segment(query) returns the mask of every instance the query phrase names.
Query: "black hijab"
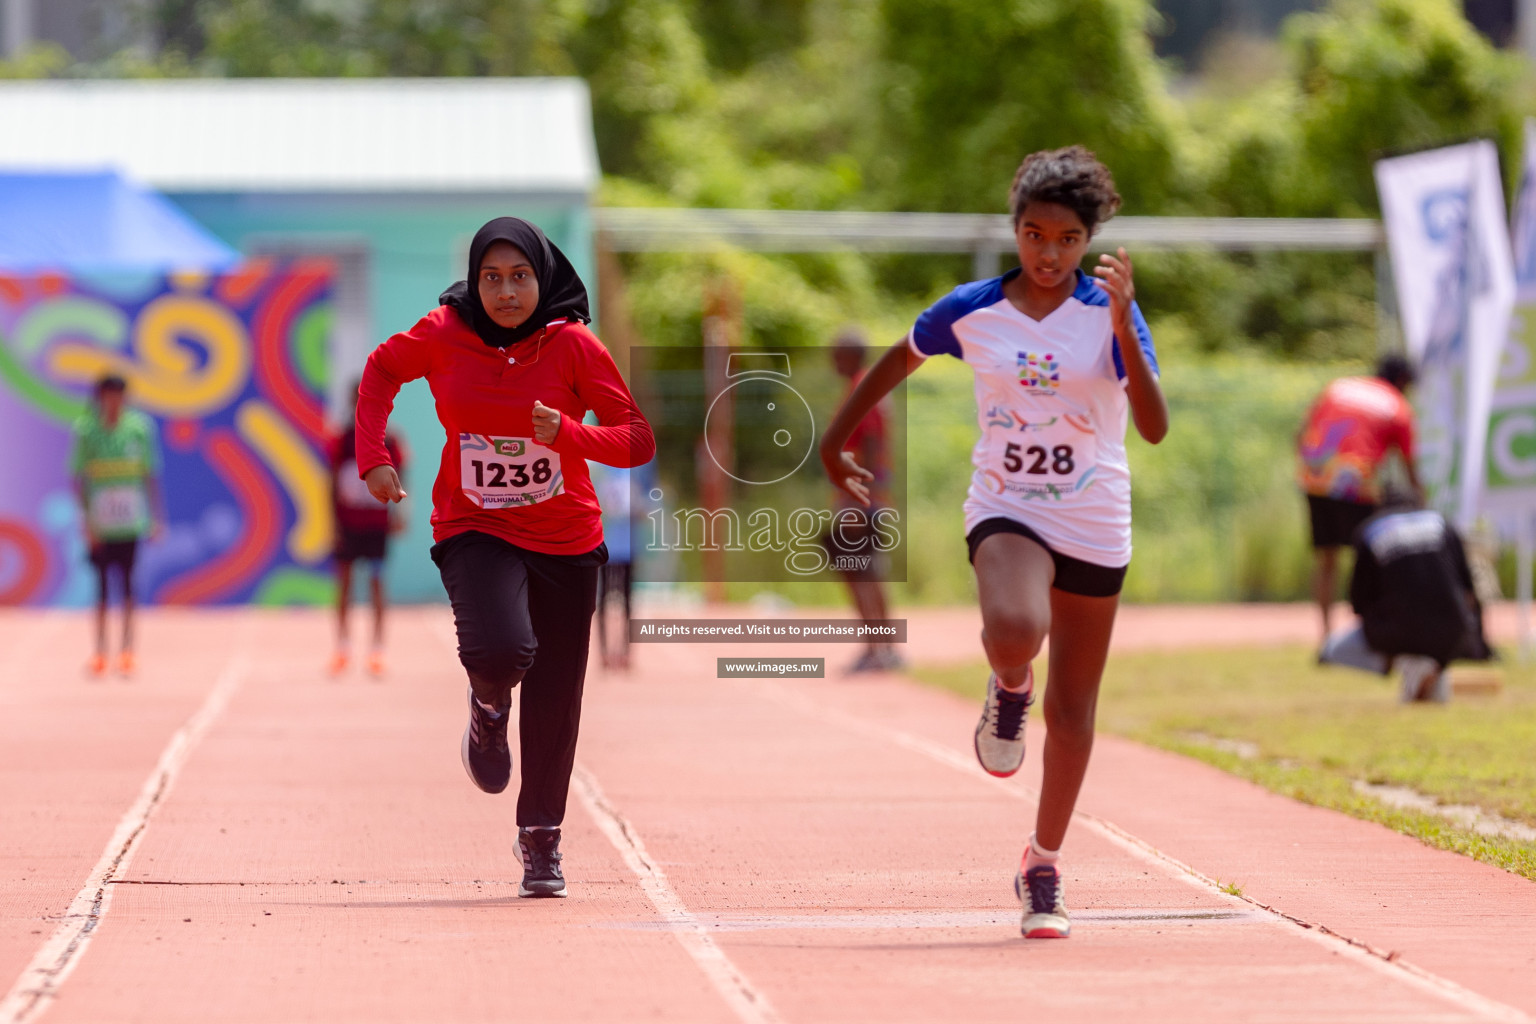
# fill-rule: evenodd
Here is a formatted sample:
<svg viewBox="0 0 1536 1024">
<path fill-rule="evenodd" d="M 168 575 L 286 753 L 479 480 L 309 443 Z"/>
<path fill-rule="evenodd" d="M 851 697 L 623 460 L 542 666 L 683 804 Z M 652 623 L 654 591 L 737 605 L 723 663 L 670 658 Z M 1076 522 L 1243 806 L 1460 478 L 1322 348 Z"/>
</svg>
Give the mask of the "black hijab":
<svg viewBox="0 0 1536 1024">
<path fill-rule="evenodd" d="M 536 333 L 549 323 L 562 318 L 590 323 L 588 296 L 584 284 L 567 258 L 536 225 L 520 218 L 502 217 L 488 222 L 474 236 L 470 249 L 467 279 L 455 283 L 440 295 L 439 302 L 453 308 L 486 345 L 499 348 L 512 345 Z M 478 292 L 478 276 L 485 253 L 495 242 L 506 242 L 515 246 L 527 256 L 539 286 L 539 302 L 529 318 L 514 329 L 499 326 L 483 308 Z"/>
</svg>

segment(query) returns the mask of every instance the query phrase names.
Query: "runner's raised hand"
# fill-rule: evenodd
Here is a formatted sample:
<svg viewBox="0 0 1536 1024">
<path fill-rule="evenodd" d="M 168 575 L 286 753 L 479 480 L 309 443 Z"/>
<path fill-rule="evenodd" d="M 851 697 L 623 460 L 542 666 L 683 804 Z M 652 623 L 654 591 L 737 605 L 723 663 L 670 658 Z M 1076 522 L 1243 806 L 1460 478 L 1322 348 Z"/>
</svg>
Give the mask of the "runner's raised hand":
<svg viewBox="0 0 1536 1024">
<path fill-rule="evenodd" d="M 1128 323 L 1130 308 L 1135 296 L 1132 261 L 1123 246 L 1117 250 L 1118 257 L 1101 253 L 1098 266 L 1093 268 L 1093 273 L 1110 298 L 1112 316 L 1118 324 L 1124 318 Z"/>
</svg>

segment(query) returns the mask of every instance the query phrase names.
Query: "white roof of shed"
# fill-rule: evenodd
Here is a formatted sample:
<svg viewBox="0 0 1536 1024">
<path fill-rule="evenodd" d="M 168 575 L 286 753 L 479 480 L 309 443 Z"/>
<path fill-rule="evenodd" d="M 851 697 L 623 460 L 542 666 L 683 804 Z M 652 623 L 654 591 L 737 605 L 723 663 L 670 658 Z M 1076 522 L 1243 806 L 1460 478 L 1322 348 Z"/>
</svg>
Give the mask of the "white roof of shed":
<svg viewBox="0 0 1536 1024">
<path fill-rule="evenodd" d="M 113 168 L 162 191 L 179 192 L 588 192 L 596 186 L 599 172 L 586 82 L 573 78 L 247 79 L 99 80 L 0 82 L 0 170 L 74 170 Z"/>
</svg>

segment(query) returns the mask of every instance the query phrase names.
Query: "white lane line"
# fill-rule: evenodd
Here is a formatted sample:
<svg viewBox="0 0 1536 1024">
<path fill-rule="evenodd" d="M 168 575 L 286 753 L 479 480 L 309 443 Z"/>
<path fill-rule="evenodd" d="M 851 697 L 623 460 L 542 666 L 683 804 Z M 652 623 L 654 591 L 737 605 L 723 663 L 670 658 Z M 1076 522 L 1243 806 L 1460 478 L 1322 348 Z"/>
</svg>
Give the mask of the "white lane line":
<svg viewBox="0 0 1536 1024">
<path fill-rule="evenodd" d="M 226 666 L 200 707 L 171 738 L 136 799 L 118 823 L 99 860 L 49 938 L 41 946 L 0 1004 L 0 1024 L 23 1024 L 37 1019 L 51 1006 L 61 987 L 80 961 L 94 933 L 109 910 L 114 882 L 124 875 L 156 809 L 163 804 L 192 751 L 221 714 L 247 675 L 248 665 L 244 657 L 237 657 Z"/>
<path fill-rule="evenodd" d="M 1248 897 L 1228 893 L 1219 882 L 1107 820 L 1078 809 L 1073 815 L 1104 839 L 1144 863 L 1230 903 L 1250 906 L 1266 912 L 1263 919 L 1314 941 L 1365 966 L 1489 1020 L 1521 1024 L 1531 1024 L 1532 1018 L 1521 1010 L 1481 994 L 1358 939 L 1346 936 L 1318 923 L 1306 921 Z M 760 681 L 753 689 L 784 706 L 842 728 L 890 742 L 931 759 L 987 784 L 1015 799 L 1038 803 L 1038 792 L 1016 780 L 997 779 L 983 771 L 970 753 L 964 753 L 929 739 L 870 722 L 824 706 L 771 681 Z"/>
<path fill-rule="evenodd" d="M 737 1018 L 746 1024 L 776 1024 L 780 1019 L 764 996 L 713 940 L 706 925 L 690 911 L 670 885 L 664 873 L 647 851 L 634 828 L 606 798 L 593 775 L 579 764 L 573 775 L 573 789 L 584 807 L 639 881 L 642 889 L 665 925 L 670 926 L 679 942 L 730 1007 Z"/>
<path fill-rule="evenodd" d="M 973 929 L 1016 925 L 1019 915 L 1017 909 L 963 911 L 897 911 L 864 913 L 736 914 L 730 913 L 698 914 L 700 920 L 711 932 L 735 932 L 777 930 L 806 931 L 828 930 L 877 931 L 927 929 Z M 1074 921 L 1091 920 L 1111 927 L 1168 927 L 1172 923 L 1242 923 L 1256 919 L 1262 912 L 1252 909 L 1192 910 L 1172 910 L 1165 908 L 1121 909 L 1098 908 L 1072 911 Z M 606 923 L 590 926 L 604 929 L 650 931 L 673 930 L 673 926 L 663 921 L 627 921 Z"/>
<path fill-rule="evenodd" d="M 620 855 L 661 919 L 658 926 L 670 929 L 738 1019 L 747 1024 L 777 1024 L 781 1020 L 765 997 L 714 941 L 707 926 L 689 910 L 667 881 L 665 874 L 648 853 L 632 824 L 612 805 L 591 772 L 579 763 L 573 771 L 572 789 L 587 812 Z M 438 619 L 433 633 L 450 649 L 457 652 L 457 635 L 451 619 Z"/>
</svg>

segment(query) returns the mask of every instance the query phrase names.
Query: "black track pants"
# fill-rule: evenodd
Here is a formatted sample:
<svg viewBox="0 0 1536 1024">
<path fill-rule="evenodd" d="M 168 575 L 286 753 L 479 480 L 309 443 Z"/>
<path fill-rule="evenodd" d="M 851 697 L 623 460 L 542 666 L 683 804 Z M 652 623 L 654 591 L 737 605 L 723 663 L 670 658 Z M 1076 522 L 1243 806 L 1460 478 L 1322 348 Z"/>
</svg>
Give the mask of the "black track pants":
<svg viewBox="0 0 1536 1024">
<path fill-rule="evenodd" d="M 488 689 L 521 685 L 520 726 L 521 785 L 516 814 L 518 826 L 558 826 L 563 821 L 577 740 L 599 564 L 607 558 L 605 547 L 589 555 L 566 558 L 535 553 L 483 533 L 470 532 L 447 539 L 432 548 L 455 618 L 460 658 L 479 697 Z"/>
</svg>

